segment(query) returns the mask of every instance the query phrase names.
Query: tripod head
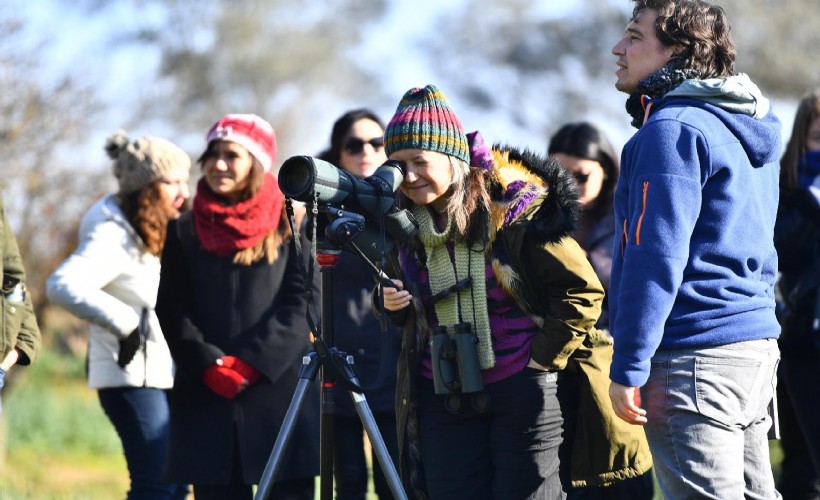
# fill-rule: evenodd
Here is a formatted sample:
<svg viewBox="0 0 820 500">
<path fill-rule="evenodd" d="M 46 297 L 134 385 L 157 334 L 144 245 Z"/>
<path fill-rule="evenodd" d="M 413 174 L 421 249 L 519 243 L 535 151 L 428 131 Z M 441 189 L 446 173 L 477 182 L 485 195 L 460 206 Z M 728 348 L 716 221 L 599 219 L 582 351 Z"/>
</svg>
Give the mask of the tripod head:
<svg viewBox="0 0 820 500">
<path fill-rule="evenodd" d="M 377 257 L 381 260 L 382 253 L 388 251 L 392 245 L 392 239 L 376 233 L 373 229 L 367 226 L 365 217 L 360 214 L 332 205 L 325 205 L 317 210 L 326 214 L 326 220 L 323 230 L 317 230 L 316 234 L 323 234 L 325 238 L 321 238 L 316 242 L 317 248 L 317 261 L 321 253 L 330 253 L 334 250 L 343 249 L 348 250 L 359 256 L 373 273 L 379 283 L 383 286 L 395 286 L 386 274 L 374 264 L 373 260 Z M 314 214 L 312 223 L 318 227 L 320 223 Z"/>
</svg>

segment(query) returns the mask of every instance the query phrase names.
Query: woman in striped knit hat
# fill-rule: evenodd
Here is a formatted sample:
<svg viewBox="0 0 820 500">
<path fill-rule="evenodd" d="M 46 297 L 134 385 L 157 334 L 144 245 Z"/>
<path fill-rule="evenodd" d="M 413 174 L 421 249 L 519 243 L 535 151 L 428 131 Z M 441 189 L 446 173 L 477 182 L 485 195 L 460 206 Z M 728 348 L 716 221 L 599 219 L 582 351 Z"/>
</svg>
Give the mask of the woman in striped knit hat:
<svg viewBox="0 0 820 500">
<path fill-rule="evenodd" d="M 543 156 L 509 147 L 486 147 L 477 132 L 466 134 L 440 89 L 431 85 L 406 92 L 384 134 L 388 158 L 406 163 L 402 201 L 419 222 L 419 236 L 399 246 L 392 263 L 396 287 L 381 290 L 385 309 L 394 323 L 403 327 L 403 349 L 398 368 L 397 415 L 402 474 L 405 485 L 417 498 L 563 498 L 571 484 L 602 484 L 641 473 L 651 464 L 642 431 L 617 420 L 606 400 L 609 341 L 593 327 L 600 313 L 603 290 L 583 251 L 571 237 L 580 211 L 576 187 L 559 164 Z M 611 435 L 621 436 L 623 443 L 611 443 Z M 581 420 L 575 432 L 575 411 Z"/>
</svg>

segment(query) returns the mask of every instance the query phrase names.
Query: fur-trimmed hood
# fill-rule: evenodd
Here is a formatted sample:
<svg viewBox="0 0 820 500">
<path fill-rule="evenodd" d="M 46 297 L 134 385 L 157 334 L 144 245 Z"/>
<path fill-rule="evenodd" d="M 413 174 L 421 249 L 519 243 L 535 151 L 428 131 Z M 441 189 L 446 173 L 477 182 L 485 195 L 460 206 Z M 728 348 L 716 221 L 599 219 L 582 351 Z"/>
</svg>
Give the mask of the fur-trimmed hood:
<svg viewBox="0 0 820 500">
<path fill-rule="evenodd" d="M 581 205 L 578 199 L 578 189 L 572 178 L 557 161 L 546 156 L 527 150 L 504 145 L 495 145 L 489 153 L 492 159 L 491 165 L 485 161 L 488 168 L 487 186 L 492 202 L 490 217 L 493 235 L 503 229 L 519 223 L 530 223 L 529 232 L 541 241 L 555 241 L 571 234 L 578 226 L 581 215 Z"/>
</svg>

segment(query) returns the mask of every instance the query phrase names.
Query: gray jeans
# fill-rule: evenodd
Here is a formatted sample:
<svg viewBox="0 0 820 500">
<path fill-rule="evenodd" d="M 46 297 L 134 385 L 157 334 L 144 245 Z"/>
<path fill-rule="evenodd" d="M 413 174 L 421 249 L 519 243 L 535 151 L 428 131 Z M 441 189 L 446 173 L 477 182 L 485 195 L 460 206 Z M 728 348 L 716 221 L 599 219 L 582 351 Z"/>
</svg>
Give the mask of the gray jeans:
<svg viewBox="0 0 820 500">
<path fill-rule="evenodd" d="M 643 407 L 647 410 L 648 422 L 645 427 L 655 465 L 656 476 L 665 500 L 689 498 L 720 499 L 775 499 L 781 497 L 775 489 L 769 457 L 767 432 L 772 422 L 766 409 L 774 394 L 779 351 L 775 340 L 757 340 L 707 348 L 658 351 L 653 358 L 649 380 L 641 390 Z"/>
</svg>

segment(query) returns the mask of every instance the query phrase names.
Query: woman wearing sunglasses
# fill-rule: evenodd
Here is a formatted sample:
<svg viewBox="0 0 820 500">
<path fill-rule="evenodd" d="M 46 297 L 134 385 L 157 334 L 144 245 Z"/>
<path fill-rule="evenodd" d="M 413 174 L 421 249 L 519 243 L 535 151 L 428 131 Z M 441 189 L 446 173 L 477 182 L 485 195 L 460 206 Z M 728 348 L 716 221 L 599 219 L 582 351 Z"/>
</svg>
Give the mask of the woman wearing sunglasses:
<svg viewBox="0 0 820 500">
<path fill-rule="evenodd" d="M 618 180 L 619 168 L 618 158 L 611 144 L 603 132 L 588 122 L 576 122 L 563 125 L 551 138 L 548 147 L 548 154 L 560 162 L 563 167 L 573 176 L 579 191 L 579 201 L 583 208 L 583 215 L 580 226 L 572 236 L 587 253 L 588 258 L 605 289 L 608 288 L 615 230 L 613 206 L 614 191 Z M 601 315 L 595 327 L 608 330 L 608 309 L 605 297 Z"/>
<path fill-rule="evenodd" d="M 572 235 L 587 253 L 588 258 L 605 289 L 608 289 L 615 231 L 613 205 L 613 198 L 619 172 L 618 157 L 604 133 L 587 121 L 564 124 L 551 138 L 547 153 L 555 158 L 574 178 L 579 190 L 579 199 L 583 208 L 583 215 L 579 229 Z M 653 485 L 651 471 L 637 477 L 624 480 L 606 488 L 594 487 L 575 488 L 568 493 L 569 499 L 613 499 L 648 500 L 653 497 Z M 601 315 L 596 325 L 598 329 L 608 331 L 608 307 L 605 295 Z"/>
<path fill-rule="evenodd" d="M 401 341 L 398 330 L 388 325 L 390 334 L 394 335 L 391 353 L 380 353 L 380 326 L 371 312 L 371 291 L 374 285 L 373 273 L 358 256 L 344 251 L 334 269 L 333 311 L 334 315 L 334 340 L 338 348 L 354 357 L 354 368 L 362 385 L 373 388 L 364 393 L 392 459 L 397 464 L 397 444 L 394 403 L 396 378 L 395 370 Z M 384 128 L 380 119 L 369 109 L 356 109 L 347 112 L 337 119 L 332 128 L 329 148 L 319 157 L 361 178 L 371 175 L 386 159 L 383 136 Z M 337 500 L 364 500 L 367 492 L 368 472 L 365 457 L 363 427 L 349 396 L 341 394 L 337 397 L 334 440 L 334 472 Z M 373 460 L 373 474 L 375 491 L 380 499 L 392 498 L 387 482 L 377 460 Z M 382 381 L 376 380 L 382 354 L 390 357 L 387 373 Z"/>
</svg>

